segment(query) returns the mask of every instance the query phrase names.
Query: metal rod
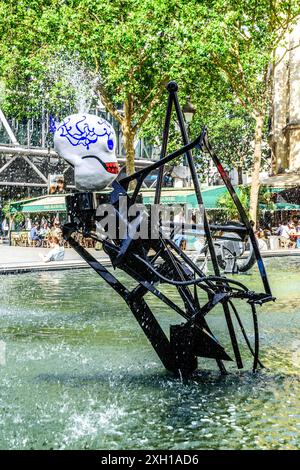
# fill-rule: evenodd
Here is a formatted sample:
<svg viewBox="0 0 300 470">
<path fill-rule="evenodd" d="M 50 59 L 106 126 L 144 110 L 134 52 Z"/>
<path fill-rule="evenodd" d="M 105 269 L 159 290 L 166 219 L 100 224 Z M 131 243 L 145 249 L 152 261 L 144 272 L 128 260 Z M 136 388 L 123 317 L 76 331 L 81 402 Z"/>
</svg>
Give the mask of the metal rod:
<svg viewBox="0 0 300 470">
<path fill-rule="evenodd" d="M 259 361 L 259 337 L 258 322 L 256 308 L 254 304 L 252 303 L 251 302 L 251 307 L 253 319 L 254 329 L 254 337 L 255 341 L 254 354 L 253 371 L 254 373 L 257 369 L 257 368 Z"/>
<path fill-rule="evenodd" d="M 65 238 L 75 250 L 97 273 L 103 279 L 125 300 L 148 339 L 155 350 L 166 369 L 177 373 L 177 367 L 171 349 L 170 342 L 160 326 L 146 302 L 142 298 L 138 298 L 128 291 L 126 287 L 117 280 L 107 269 L 76 241 L 72 237 L 68 224 L 65 225 L 64 234 Z"/>
<path fill-rule="evenodd" d="M 235 315 L 238 322 L 244 338 L 247 345 L 253 357 L 255 357 L 255 352 L 252 347 L 245 330 L 240 317 L 235 306 L 231 300 L 229 300 L 229 303 Z M 258 358 L 257 362 L 260 366 L 260 367 L 264 368 L 264 366 Z"/>
<path fill-rule="evenodd" d="M 203 142 L 212 159 L 216 166 L 218 171 L 224 182 L 234 202 L 234 203 L 238 210 L 240 216 L 243 223 L 248 229 L 249 235 L 253 248 L 257 261 L 258 266 L 266 293 L 272 295 L 266 272 L 262 258 L 258 247 L 256 238 L 254 233 L 253 228 L 239 199 L 233 187 L 226 171 L 223 167 L 220 161 L 211 146 L 208 140 L 206 129 L 205 130 Z"/>
<path fill-rule="evenodd" d="M 206 212 L 203 202 L 200 186 L 197 174 L 190 149 L 187 149 L 186 154 L 187 160 L 190 170 L 199 207 L 200 210 L 203 209 L 203 215 L 204 227 L 208 244 L 211 259 L 216 276 L 220 276 L 220 272 L 210 230 Z M 234 329 L 228 305 L 227 305 L 226 301 L 222 304 L 228 328 L 237 365 L 238 368 L 243 368 L 243 365 Z M 184 120 L 182 111 L 179 104 L 177 93 L 174 93 L 174 103 L 183 142 L 186 146 L 189 141 Z M 177 92 L 178 88 L 177 84 L 169 86 L 176 91 Z"/>
<path fill-rule="evenodd" d="M 0 107 L 0 120 L 1 120 L 6 131 L 13 145 L 19 145 L 19 144 L 14 133 L 5 116 Z"/>
<path fill-rule="evenodd" d="M 173 94 L 169 93 L 167 104 L 167 107 L 163 132 L 162 141 L 162 146 L 160 156 L 160 161 L 166 156 L 166 152 L 168 143 L 169 136 L 170 122 L 172 110 Z M 155 191 L 154 204 L 159 204 L 160 202 L 161 192 L 163 180 L 164 168 L 163 164 L 159 169 L 158 176 L 156 182 L 156 187 Z"/>
<path fill-rule="evenodd" d="M 0 145 L 0 154 L 7 155 L 15 155 L 24 156 L 22 155 L 31 156 L 47 157 L 59 158 L 58 154 L 54 150 L 50 150 L 39 148 L 32 148 L 16 147 L 5 145 Z M 153 163 L 153 160 L 141 159 L 135 159 L 135 166 L 142 168 L 147 167 Z M 117 158 L 119 164 L 122 165 L 126 163 L 126 158 L 122 157 Z"/>
</svg>

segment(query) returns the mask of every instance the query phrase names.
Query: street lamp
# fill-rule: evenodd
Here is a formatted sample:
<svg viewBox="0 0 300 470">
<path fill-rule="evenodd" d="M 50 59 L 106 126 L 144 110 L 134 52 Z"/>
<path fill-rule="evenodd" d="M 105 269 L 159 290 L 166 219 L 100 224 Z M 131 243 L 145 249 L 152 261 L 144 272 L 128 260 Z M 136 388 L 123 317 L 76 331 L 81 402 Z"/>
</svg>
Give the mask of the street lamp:
<svg viewBox="0 0 300 470">
<path fill-rule="evenodd" d="M 190 100 L 190 96 L 187 96 L 186 101 L 186 102 L 182 108 L 182 110 L 185 120 L 188 126 L 190 124 L 196 111 L 195 107 L 191 104 Z"/>
<path fill-rule="evenodd" d="M 190 96 L 187 96 L 186 99 L 186 103 L 183 105 L 182 110 L 186 124 L 186 128 L 187 134 L 189 129 L 189 124 L 191 123 L 193 118 L 196 111 L 195 107 L 194 107 L 190 101 Z M 187 159 L 186 155 L 184 155 L 183 164 L 183 166 L 188 166 Z M 188 179 L 189 180 L 189 176 Z M 189 185 L 189 181 L 188 182 Z"/>
</svg>

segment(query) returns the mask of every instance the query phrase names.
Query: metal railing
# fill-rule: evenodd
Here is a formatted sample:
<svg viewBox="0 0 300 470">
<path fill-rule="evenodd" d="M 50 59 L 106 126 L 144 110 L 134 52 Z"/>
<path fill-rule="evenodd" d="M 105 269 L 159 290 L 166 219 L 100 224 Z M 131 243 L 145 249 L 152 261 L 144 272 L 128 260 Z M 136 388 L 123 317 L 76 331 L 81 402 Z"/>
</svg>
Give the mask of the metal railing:
<svg viewBox="0 0 300 470">
<path fill-rule="evenodd" d="M 53 134 L 49 131 L 50 117 L 49 113 L 46 112 L 41 114 L 40 118 L 28 118 L 20 120 L 13 118 L 7 118 L 7 121 L 13 132 L 20 146 L 30 148 L 48 149 L 49 150 L 53 148 Z M 159 156 L 160 149 L 148 143 L 146 139 L 137 139 L 135 143 L 135 151 L 136 159 L 157 160 Z M 96 114 L 103 117 L 112 123 L 116 133 L 117 145 L 117 153 L 118 157 L 125 157 L 125 148 L 124 148 L 122 132 L 119 123 L 108 113 L 100 111 L 97 109 L 93 109 L 89 111 L 92 114 Z M 0 118 L 0 144 L 5 145 L 14 146 Z"/>
</svg>

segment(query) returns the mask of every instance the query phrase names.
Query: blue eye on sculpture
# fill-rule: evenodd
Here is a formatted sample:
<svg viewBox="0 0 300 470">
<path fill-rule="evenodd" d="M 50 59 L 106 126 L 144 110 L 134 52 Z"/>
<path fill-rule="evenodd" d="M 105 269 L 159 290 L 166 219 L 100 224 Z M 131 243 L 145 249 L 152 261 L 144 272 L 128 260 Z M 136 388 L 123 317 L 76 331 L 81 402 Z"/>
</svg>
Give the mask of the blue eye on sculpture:
<svg viewBox="0 0 300 470">
<path fill-rule="evenodd" d="M 115 146 L 116 139 L 114 130 L 110 123 L 96 115 L 86 114 L 74 114 L 67 117 L 59 124 L 52 128 L 54 132 L 54 147 L 57 153 L 74 167 L 75 177 L 75 185 L 78 190 L 87 191 L 97 191 L 102 190 L 111 183 L 115 179 L 119 172 L 119 168 L 115 151 Z"/>
</svg>

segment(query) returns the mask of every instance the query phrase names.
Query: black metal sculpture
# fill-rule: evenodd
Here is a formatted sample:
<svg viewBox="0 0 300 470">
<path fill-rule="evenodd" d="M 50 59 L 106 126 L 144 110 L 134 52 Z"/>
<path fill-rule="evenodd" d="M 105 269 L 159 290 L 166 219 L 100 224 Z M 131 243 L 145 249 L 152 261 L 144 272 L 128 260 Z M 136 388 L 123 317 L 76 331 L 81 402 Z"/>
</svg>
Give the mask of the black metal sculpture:
<svg viewBox="0 0 300 470">
<path fill-rule="evenodd" d="M 205 127 L 194 141 L 189 142 L 184 121 L 177 94 L 178 88 L 176 82 L 170 82 L 167 87 L 168 99 L 160 160 L 137 172 L 112 183 L 112 189 L 109 194 L 79 193 L 67 196 L 69 222 L 64 225 L 63 230 L 64 237 L 82 258 L 124 299 L 167 370 L 187 376 L 197 369 L 197 357 L 214 358 L 222 374 L 227 372 L 223 362 L 232 360 L 209 328 L 205 317 L 218 305 L 222 305 L 237 367 L 244 368 L 232 318 L 236 318 L 246 343 L 253 357 L 253 372 L 262 364 L 259 359 L 259 339 L 256 306 L 273 300 L 264 265 L 255 238 L 252 227 L 223 167 L 210 146 Z M 164 165 L 185 154 L 190 171 L 199 207 L 203 208 L 203 201 L 196 171 L 191 152 L 193 148 L 199 148 L 208 152 L 216 166 L 239 212 L 241 223 L 234 225 L 209 225 L 205 209 L 203 213 L 203 226 L 214 271 L 214 275 L 206 275 L 172 240 L 163 236 L 163 228 L 159 225 L 157 237 L 144 240 L 134 236 L 143 220 L 150 217 L 146 211 L 131 219 L 124 215 L 120 206 L 120 197 L 126 198 L 128 208 L 137 202 L 142 184 L 147 175 L 154 170 L 159 170 L 154 203 L 159 205 L 162 186 Z M 264 293 L 257 293 L 249 290 L 241 282 L 221 276 L 212 236 L 212 232 L 221 230 L 238 234 L 242 241 L 246 235 L 250 238 L 264 288 Z M 97 206 L 107 202 L 112 206 L 116 220 L 130 228 L 128 237 L 102 237 L 103 250 L 110 258 L 113 268 L 122 270 L 137 282 L 136 288 L 129 290 L 83 247 L 79 243 L 74 236 L 78 231 L 85 237 L 100 238 L 95 230 L 96 224 L 101 225 L 102 218 L 97 215 Z M 150 292 L 181 316 L 184 322 L 170 326 L 170 337 L 166 335 L 144 298 Z M 234 303 L 237 298 L 247 301 L 252 311 L 254 331 L 254 346 L 250 342 Z M 183 141 L 183 147 L 166 156 L 172 110 L 174 106 Z M 174 286 L 180 295 L 184 308 L 178 305 L 159 289 L 160 285 L 165 283 Z M 205 296 L 207 301 L 201 303 L 198 293 L 199 289 Z M 135 185 L 133 192 L 129 193 L 129 184 L 134 181 Z"/>
</svg>

